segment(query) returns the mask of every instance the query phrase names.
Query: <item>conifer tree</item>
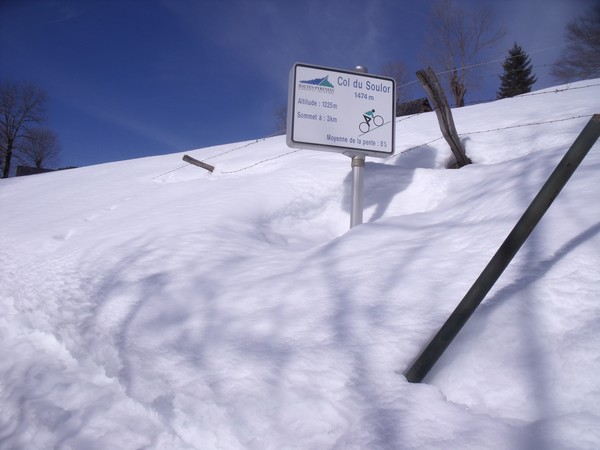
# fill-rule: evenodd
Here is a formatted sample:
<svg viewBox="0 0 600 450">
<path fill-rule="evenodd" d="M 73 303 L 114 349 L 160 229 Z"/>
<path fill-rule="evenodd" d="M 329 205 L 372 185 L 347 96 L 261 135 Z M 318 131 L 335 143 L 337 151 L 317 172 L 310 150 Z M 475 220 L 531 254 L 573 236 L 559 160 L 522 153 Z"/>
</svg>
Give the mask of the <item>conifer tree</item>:
<svg viewBox="0 0 600 450">
<path fill-rule="evenodd" d="M 532 69 L 530 58 L 527 53 L 523 51 L 521 47 L 515 43 L 513 47 L 509 50 L 509 54 L 503 64 L 504 73 L 500 76 L 501 82 L 500 89 L 497 94 L 498 99 L 506 98 L 530 92 L 532 86 L 537 80 L 536 75 L 531 75 Z"/>
</svg>

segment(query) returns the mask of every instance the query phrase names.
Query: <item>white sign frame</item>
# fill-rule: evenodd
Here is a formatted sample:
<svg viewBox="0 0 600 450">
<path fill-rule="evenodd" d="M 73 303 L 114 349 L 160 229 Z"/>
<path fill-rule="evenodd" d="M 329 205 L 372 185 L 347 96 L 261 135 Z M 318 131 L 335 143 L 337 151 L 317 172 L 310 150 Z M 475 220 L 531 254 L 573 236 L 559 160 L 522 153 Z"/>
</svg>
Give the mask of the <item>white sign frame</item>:
<svg viewBox="0 0 600 450">
<path fill-rule="evenodd" d="M 288 147 L 338 152 L 351 156 L 389 157 L 395 153 L 395 79 L 370 74 L 299 63 L 295 63 L 290 73 L 289 83 L 286 139 Z"/>
</svg>

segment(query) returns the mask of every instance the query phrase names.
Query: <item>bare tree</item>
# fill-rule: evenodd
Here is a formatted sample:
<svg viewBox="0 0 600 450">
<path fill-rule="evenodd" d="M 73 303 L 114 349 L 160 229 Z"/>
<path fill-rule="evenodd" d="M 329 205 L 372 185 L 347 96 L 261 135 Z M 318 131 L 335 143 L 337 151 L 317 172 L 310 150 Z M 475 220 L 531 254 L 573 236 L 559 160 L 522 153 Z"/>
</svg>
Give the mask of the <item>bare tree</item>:
<svg viewBox="0 0 600 450">
<path fill-rule="evenodd" d="M 45 92 L 33 85 L 13 82 L 0 82 L 0 153 L 2 157 L 2 178 L 8 177 L 14 152 L 19 149 L 28 133 L 33 125 L 41 122 L 43 118 L 43 113 L 46 96 Z"/>
<path fill-rule="evenodd" d="M 556 79 L 567 82 L 572 81 L 600 77 L 600 3 L 592 7 L 588 13 L 578 17 L 568 24 L 566 34 L 567 46 L 560 58 L 553 66 L 551 73 Z"/>
<path fill-rule="evenodd" d="M 46 128 L 36 128 L 29 131 L 26 137 L 22 148 L 22 152 L 26 159 L 35 165 L 36 168 L 42 168 L 56 162 L 61 150 L 57 134 L 53 130 Z"/>
<path fill-rule="evenodd" d="M 476 84 L 476 78 L 473 73 L 473 66 L 477 58 L 483 50 L 492 48 L 506 35 L 502 29 L 494 27 L 493 15 L 490 10 L 483 7 L 470 7 L 466 9 L 451 0 L 440 0 L 434 4 L 430 21 L 430 29 L 424 45 L 423 62 L 427 65 L 431 66 L 438 72 L 445 75 L 456 106 L 464 106 L 464 100 L 468 87 Z"/>
<path fill-rule="evenodd" d="M 405 64 L 401 62 L 391 62 L 382 66 L 380 71 L 381 75 L 394 79 L 396 83 L 396 103 L 399 104 L 405 100 L 404 91 L 403 85 L 405 85 L 408 79 L 407 74 L 407 70 Z"/>
</svg>

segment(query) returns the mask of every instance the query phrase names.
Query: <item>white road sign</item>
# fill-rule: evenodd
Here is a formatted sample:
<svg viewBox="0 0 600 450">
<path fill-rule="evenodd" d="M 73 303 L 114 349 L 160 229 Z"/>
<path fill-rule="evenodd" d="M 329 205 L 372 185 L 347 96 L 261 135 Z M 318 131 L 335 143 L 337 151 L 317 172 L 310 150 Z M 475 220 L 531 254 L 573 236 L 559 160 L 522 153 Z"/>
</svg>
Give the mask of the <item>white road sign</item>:
<svg viewBox="0 0 600 450">
<path fill-rule="evenodd" d="M 294 65 L 290 74 L 290 88 L 288 100 L 287 145 L 291 147 L 333 151 L 350 155 L 366 155 L 380 157 L 385 157 L 394 153 L 395 117 L 395 81 L 390 78 L 343 70 L 321 67 L 298 63 Z"/>
</svg>

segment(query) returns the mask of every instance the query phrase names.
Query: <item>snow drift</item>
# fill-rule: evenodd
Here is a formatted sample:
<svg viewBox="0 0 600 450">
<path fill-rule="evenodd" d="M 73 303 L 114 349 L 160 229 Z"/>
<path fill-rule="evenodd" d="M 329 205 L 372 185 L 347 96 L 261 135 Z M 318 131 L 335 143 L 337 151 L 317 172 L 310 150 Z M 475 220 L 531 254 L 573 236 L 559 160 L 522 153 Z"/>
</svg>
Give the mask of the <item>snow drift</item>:
<svg viewBox="0 0 600 450">
<path fill-rule="evenodd" d="M 437 331 L 487 263 L 593 113 L 599 113 L 600 81 L 591 80 L 514 98 L 454 110 L 456 125 L 474 164 L 458 170 L 445 169 L 450 155 L 433 112 L 396 120 L 396 156 L 366 162 L 364 224 L 349 231 L 350 159 L 338 154 L 288 149 L 281 137 L 195 150 L 187 153 L 216 167 L 213 174 L 182 162 L 180 153 L 0 181 L 0 355 L 0 448 L 122 449 L 253 449 L 600 448 L 600 216 L 600 143 L 596 144 L 493 290 L 422 384 L 410 384 L 401 375 Z"/>
</svg>

